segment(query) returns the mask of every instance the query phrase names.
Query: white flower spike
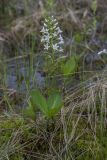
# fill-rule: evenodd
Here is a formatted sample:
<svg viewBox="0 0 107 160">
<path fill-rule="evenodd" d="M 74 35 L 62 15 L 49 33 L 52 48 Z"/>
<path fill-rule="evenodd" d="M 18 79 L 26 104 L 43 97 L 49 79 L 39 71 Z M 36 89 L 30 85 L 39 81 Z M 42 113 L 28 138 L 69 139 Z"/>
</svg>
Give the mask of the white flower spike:
<svg viewBox="0 0 107 160">
<path fill-rule="evenodd" d="M 44 45 L 44 49 L 48 51 L 53 50 L 55 52 L 63 52 L 63 48 L 62 47 L 64 46 L 62 46 L 64 43 L 64 41 L 61 34 L 62 32 L 62 31 L 58 25 L 58 23 L 56 19 L 52 16 L 53 17 L 50 17 L 46 18 L 42 29 L 40 32 L 42 33 L 41 43 L 42 41 Z"/>
</svg>

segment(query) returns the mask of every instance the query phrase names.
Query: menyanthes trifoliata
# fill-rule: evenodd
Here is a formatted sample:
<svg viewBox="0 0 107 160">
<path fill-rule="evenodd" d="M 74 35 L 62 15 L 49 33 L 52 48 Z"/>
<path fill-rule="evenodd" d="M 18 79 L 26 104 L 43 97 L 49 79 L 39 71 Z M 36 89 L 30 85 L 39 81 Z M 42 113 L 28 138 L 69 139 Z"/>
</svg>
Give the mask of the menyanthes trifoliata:
<svg viewBox="0 0 107 160">
<path fill-rule="evenodd" d="M 56 19 L 52 16 L 53 17 L 49 17 L 45 19 L 43 27 L 41 31 L 40 31 L 42 34 L 41 42 L 44 44 L 44 49 L 48 51 L 47 52 L 51 53 L 52 51 L 52 54 L 56 52 L 63 52 L 63 47 L 64 41 L 62 35 L 61 36 L 62 31 L 58 25 L 58 23 Z"/>
</svg>

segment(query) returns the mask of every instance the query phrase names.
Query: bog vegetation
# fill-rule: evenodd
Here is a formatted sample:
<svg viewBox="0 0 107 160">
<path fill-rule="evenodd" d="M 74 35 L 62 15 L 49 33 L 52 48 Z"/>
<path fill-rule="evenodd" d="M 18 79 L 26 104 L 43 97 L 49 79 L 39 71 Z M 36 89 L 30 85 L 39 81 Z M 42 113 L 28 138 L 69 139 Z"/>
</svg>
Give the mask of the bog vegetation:
<svg viewBox="0 0 107 160">
<path fill-rule="evenodd" d="M 9 1 L 5 0 L 0 0 L 0 83 L 0 160 L 107 160 L 107 75 L 107 31 L 106 27 L 107 21 L 107 2 L 98 0 L 15 0 Z"/>
</svg>

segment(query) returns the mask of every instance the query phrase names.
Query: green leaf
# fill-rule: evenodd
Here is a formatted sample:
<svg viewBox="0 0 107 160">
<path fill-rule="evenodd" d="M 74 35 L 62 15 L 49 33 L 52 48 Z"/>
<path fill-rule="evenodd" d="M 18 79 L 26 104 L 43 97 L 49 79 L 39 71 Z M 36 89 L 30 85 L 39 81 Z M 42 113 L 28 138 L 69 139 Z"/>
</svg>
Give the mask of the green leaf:
<svg viewBox="0 0 107 160">
<path fill-rule="evenodd" d="M 37 106 L 46 116 L 48 113 L 48 108 L 46 100 L 39 90 L 33 90 L 31 93 L 31 101 L 32 105 L 36 107 Z"/>
<path fill-rule="evenodd" d="M 48 116 L 51 117 L 58 113 L 62 107 L 63 106 L 63 102 L 62 97 L 60 94 L 56 93 L 55 93 L 51 95 L 50 95 L 47 101 L 48 107 Z"/>
<path fill-rule="evenodd" d="M 67 60 L 67 62 L 63 65 L 62 70 L 64 75 L 67 75 L 72 74 L 76 71 L 77 65 L 76 56 L 72 56 L 71 58 Z"/>
<path fill-rule="evenodd" d="M 51 94 L 47 100 L 46 102 L 46 100 L 44 96 L 43 96 L 39 90 L 33 90 L 31 93 L 31 103 L 33 107 L 37 106 L 44 114 L 45 116 L 49 118 L 53 116 L 58 113 L 61 108 L 63 105 L 62 97 L 59 93 L 55 93 Z"/>
</svg>

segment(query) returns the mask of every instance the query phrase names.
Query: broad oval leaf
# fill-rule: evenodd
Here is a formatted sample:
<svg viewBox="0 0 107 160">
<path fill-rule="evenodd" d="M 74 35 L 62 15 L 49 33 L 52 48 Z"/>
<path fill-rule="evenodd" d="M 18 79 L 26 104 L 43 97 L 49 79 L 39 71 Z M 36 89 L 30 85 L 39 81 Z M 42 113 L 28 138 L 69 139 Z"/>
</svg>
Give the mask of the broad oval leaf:
<svg viewBox="0 0 107 160">
<path fill-rule="evenodd" d="M 31 93 L 31 102 L 33 106 L 37 106 L 46 116 L 48 113 L 48 108 L 47 103 L 45 98 L 41 93 L 39 90 L 33 90 Z"/>
<path fill-rule="evenodd" d="M 63 65 L 62 70 L 64 75 L 68 75 L 74 73 L 77 67 L 76 57 L 74 56 L 71 57 L 71 58 L 67 60 L 67 62 Z"/>
<path fill-rule="evenodd" d="M 48 117 L 52 117 L 53 116 L 59 112 L 63 105 L 63 103 L 62 96 L 60 94 L 56 93 L 55 93 L 51 95 L 50 95 L 47 101 L 48 107 Z"/>
</svg>

